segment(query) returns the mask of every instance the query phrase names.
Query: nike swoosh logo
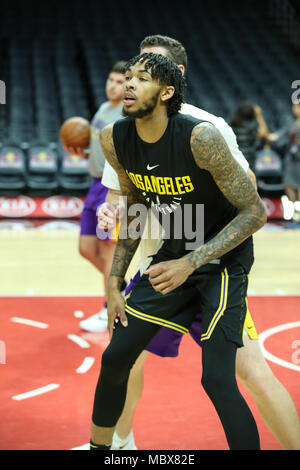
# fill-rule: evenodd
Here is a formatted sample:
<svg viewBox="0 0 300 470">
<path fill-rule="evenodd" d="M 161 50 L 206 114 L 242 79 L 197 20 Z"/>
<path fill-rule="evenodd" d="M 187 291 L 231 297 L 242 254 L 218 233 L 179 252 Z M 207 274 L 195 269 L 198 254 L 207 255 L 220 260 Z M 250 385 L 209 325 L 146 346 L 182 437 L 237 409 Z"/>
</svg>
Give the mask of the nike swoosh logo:
<svg viewBox="0 0 300 470">
<path fill-rule="evenodd" d="M 147 170 L 150 171 L 154 169 L 160 165 L 158 164 L 159 165 L 150 166 L 148 163 L 147 168 Z"/>
</svg>

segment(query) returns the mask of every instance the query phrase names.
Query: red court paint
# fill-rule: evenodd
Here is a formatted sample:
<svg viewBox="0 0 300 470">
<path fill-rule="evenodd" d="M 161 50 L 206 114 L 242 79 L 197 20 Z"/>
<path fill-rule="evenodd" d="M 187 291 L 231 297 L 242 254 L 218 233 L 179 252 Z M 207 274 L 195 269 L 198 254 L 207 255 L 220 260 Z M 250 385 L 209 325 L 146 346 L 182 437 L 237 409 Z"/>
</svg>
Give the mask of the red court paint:
<svg viewBox="0 0 300 470">
<path fill-rule="evenodd" d="M 102 352 L 108 343 L 108 333 L 90 334 L 79 330 L 79 319 L 74 316 L 74 312 L 79 310 L 88 316 L 100 310 L 104 299 L 93 297 L 27 297 L 1 298 L 0 340 L 6 355 L 5 361 L 0 361 L 1 384 L 0 399 L 1 426 L 0 431 L 0 449 L 17 450 L 70 449 L 88 442 L 90 437 L 90 423 L 94 391 L 98 376 Z M 133 425 L 138 449 L 171 449 L 196 450 L 227 449 L 227 444 L 218 418 L 209 400 L 201 387 L 201 351 L 189 336 L 183 339 L 179 357 L 174 359 L 162 359 L 150 354 L 146 364 L 144 393 L 137 409 Z M 249 306 L 259 332 L 278 325 L 299 320 L 300 297 L 249 297 Z M 269 351 L 289 361 L 295 351 L 292 346 L 300 337 L 298 328 L 284 331 L 268 338 L 264 343 Z M 269 362 L 276 376 L 287 387 L 300 413 L 300 398 L 299 373 Z M 242 389 L 256 419 L 261 437 L 262 449 L 282 449 L 264 424 L 250 395 Z M 11 397 L 44 387 L 50 384 L 60 385 L 47 392 L 18 401 Z M 47 324 L 49 328 L 40 328 L 10 321 L 13 316 Z M 87 357 L 94 357 L 95 361 L 85 374 L 76 372 Z M 89 347 L 82 347 L 69 339 L 67 335 L 75 335 L 85 341 Z"/>
</svg>

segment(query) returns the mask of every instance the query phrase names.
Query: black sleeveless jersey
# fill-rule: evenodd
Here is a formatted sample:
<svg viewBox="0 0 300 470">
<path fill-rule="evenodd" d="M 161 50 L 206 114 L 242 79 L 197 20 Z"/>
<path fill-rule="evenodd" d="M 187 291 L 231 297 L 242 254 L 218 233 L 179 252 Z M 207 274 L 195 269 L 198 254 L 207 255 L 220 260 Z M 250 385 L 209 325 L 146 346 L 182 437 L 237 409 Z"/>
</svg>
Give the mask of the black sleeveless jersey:
<svg viewBox="0 0 300 470">
<path fill-rule="evenodd" d="M 134 119 L 126 118 L 115 122 L 113 130 L 113 138 L 117 157 L 132 182 L 138 189 L 144 198 L 146 206 L 151 207 L 166 231 L 165 241 L 162 249 L 173 258 L 178 258 L 212 238 L 227 224 L 235 217 L 237 210 L 224 196 L 208 171 L 199 168 L 194 159 L 191 149 L 190 141 L 192 129 L 202 121 L 191 116 L 178 113 L 169 118 L 167 127 L 162 137 L 156 143 L 147 143 L 141 140 L 137 133 Z M 243 265 L 248 273 L 253 262 L 253 255 L 252 236 L 240 245 L 220 259 L 213 262 L 211 268 L 218 270 L 222 269 L 225 264 L 230 264 L 236 261 Z"/>
</svg>

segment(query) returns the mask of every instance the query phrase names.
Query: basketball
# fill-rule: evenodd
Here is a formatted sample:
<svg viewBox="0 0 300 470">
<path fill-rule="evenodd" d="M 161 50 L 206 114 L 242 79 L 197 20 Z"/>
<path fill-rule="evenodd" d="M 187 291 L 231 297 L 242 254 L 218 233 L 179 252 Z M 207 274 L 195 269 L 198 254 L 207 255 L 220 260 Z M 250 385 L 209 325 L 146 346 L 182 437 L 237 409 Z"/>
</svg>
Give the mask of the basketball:
<svg viewBox="0 0 300 470">
<path fill-rule="evenodd" d="M 60 129 L 60 139 L 62 143 L 65 147 L 70 147 L 84 149 L 89 146 L 90 136 L 90 125 L 89 121 L 84 118 L 80 117 L 71 117 L 65 121 L 62 125 Z"/>
</svg>

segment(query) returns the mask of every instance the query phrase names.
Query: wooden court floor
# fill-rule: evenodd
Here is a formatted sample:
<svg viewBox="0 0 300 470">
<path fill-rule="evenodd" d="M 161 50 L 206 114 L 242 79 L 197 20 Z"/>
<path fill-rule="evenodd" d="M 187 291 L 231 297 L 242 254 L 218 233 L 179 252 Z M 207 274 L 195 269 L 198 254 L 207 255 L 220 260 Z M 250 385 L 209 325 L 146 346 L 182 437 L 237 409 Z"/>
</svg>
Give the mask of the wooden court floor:
<svg viewBox="0 0 300 470">
<path fill-rule="evenodd" d="M 87 261 L 81 257 L 78 251 L 78 229 L 69 230 L 43 230 L 39 229 L 15 230 L 0 230 L 0 239 L 1 275 L 0 296 L 49 295 L 59 296 L 64 295 L 76 296 L 89 295 L 103 295 L 103 282 L 102 275 Z M 255 262 L 249 278 L 249 295 L 300 295 L 300 229 L 288 229 L 278 230 L 268 226 L 254 235 L 255 257 Z"/>
</svg>

